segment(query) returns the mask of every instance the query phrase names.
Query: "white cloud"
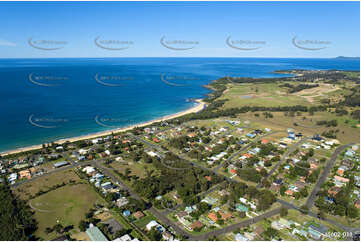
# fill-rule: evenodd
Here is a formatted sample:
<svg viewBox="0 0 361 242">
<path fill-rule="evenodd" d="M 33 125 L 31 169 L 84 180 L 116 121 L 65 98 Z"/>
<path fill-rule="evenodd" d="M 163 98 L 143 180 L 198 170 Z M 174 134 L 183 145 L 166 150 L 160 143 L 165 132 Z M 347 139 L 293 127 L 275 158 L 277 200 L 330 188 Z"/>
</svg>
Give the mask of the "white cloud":
<svg viewBox="0 0 361 242">
<path fill-rule="evenodd" d="M 2 39 L 0 39 L 0 46 L 16 46 L 16 43 L 12 42 Z"/>
</svg>

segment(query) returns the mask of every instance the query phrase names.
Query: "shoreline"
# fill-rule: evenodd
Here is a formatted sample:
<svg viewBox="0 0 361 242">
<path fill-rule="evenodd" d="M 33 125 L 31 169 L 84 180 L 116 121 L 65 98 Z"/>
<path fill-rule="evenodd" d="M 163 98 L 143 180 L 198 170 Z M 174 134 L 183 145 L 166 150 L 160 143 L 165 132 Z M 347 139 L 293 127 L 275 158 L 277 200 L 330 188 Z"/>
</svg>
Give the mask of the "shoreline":
<svg viewBox="0 0 361 242">
<path fill-rule="evenodd" d="M 150 125 L 159 122 L 168 120 L 182 116 L 187 114 L 199 112 L 199 111 L 203 110 L 206 104 L 202 99 L 195 99 L 196 106 L 190 108 L 179 112 L 148 121 L 132 125 L 126 126 L 126 127 L 107 130 L 74 137 L 62 139 L 53 142 L 57 144 L 62 144 L 68 142 L 72 142 L 89 139 L 96 138 L 102 136 L 109 135 L 113 133 L 124 132 L 132 129 L 136 127 L 142 127 Z M 29 146 L 6 151 L 0 152 L 0 155 L 4 156 L 24 152 L 39 149 L 41 149 L 43 144 L 33 145 Z"/>
</svg>

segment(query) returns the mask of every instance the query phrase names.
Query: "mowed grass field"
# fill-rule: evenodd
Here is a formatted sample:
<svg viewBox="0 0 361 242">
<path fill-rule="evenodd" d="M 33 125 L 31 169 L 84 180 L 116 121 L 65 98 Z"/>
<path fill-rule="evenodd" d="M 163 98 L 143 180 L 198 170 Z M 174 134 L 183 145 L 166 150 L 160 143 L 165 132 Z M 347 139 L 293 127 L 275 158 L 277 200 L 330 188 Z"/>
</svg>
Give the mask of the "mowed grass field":
<svg viewBox="0 0 361 242">
<path fill-rule="evenodd" d="M 49 192 L 33 199 L 29 201 L 29 204 L 35 212 L 35 218 L 38 222 L 38 230 L 36 231 L 36 235 L 46 240 L 54 239 L 57 235 L 55 231 L 49 234 L 45 234 L 45 228 L 54 226 L 59 221 L 64 227 L 73 225 L 75 230 L 78 230 L 79 221 L 85 218 L 85 214 L 92 208 L 93 208 L 95 203 L 105 204 L 105 201 L 87 184 L 78 184 L 74 185 L 68 185 Z"/>
<path fill-rule="evenodd" d="M 268 107 L 273 106 L 283 106 L 300 105 L 298 104 L 307 105 L 312 104 L 303 97 L 296 95 L 291 94 L 287 94 L 287 88 L 282 88 L 278 86 L 282 83 L 277 82 L 275 83 L 262 83 L 252 84 L 248 83 L 244 84 L 236 84 L 228 85 L 228 89 L 224 93 L 219 99 L 229 99 L 224 106 L 226 108 L 230 108 L 244 106 L 264 106 Z"/>
<path fill-rule="evenodd" d="M 55 185 L 60 184 L 64 182 L 67 183 L 71 180 L 76 181 L 76 182 L 81 180 L 80 179 L 76 173 L 71 169 L 67 170 L 65 170 L 60 172 L 56 172 L 51 174 L 47 174 L 34 180 L 29 182 L 30 183 L 23 184 L 17 187 L 13 190 L 15 194 L 19 196 L 21 199 L 28 200 L 31 195 L 35 195 L 38 191 L 42 190 L 45 191 L 49 189 L 51 187 Z"/>
</svg>

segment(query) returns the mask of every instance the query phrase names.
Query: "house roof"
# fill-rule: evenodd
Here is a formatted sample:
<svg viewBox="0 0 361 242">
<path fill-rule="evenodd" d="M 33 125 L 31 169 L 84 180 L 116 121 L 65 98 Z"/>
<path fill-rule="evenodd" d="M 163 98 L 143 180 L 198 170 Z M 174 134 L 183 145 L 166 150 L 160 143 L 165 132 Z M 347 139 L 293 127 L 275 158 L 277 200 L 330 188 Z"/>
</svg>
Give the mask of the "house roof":
<svg viewBox="0 0 361 242">
<path fill-rule="evenodd" d="M 212 221 L 216 222 L 218 219 L 216 213 L 212 212 L 208 214 L 208 219 L 209 217 Z"/>
<path fill-rule="evenodd" d="M 202 228 L 203 227 L 203 223 L 199 221 L 196 221 L 194 222 L 189 226 L 193 229 L 198 228 Z"/>
<path fill-rule="evenodd" d="M 108 241 L 108 240 L 100 230 L 98 227 L 94 226 L 91 223 L 91 226 L 86 230 L 86 234 L 89 236 L 92 241 Z"/>
</svg>

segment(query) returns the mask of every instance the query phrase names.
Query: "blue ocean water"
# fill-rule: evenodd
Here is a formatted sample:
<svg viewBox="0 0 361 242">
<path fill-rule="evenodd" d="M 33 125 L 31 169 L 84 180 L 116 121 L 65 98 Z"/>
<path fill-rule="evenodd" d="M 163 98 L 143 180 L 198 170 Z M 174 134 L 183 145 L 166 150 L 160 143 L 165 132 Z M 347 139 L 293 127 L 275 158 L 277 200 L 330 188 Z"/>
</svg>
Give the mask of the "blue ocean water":
<svg viewBox="0 0 361 242">
<path fill-rule="evenodd" d="M 0 120 L 0 152 L 26 146 L 45 143 L 59 139 L 73 137 L 126 126 L 147 121 L 178 112 L 190 107 L 195 104 L 186 100 L 193 98 L 203 98 L 210 91 L 202 86 L 222 76 L 265 77 L 275 77 L 283 76 L 272 71 L 283 69 L 318 69 L 359 70 L 360 60 L 342 59 L 303 59 L 281 58 L 103 58 L 89 58 L 75 59 L 0 59 L 0 101 L 1 105 Z"/>
</svg>

